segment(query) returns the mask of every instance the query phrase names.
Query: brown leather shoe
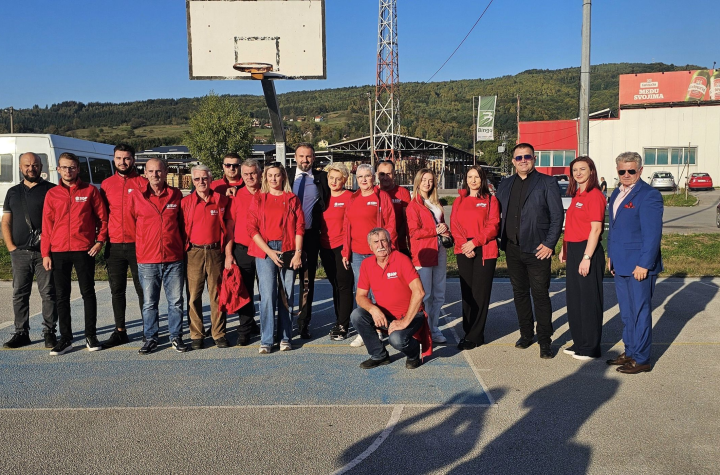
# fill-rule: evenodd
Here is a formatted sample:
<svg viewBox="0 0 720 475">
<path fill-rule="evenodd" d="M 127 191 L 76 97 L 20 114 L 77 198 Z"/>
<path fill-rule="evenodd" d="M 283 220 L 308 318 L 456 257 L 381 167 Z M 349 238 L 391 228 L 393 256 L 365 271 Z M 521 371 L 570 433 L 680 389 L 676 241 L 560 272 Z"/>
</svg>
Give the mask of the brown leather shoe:
<svg viewBox="0 0 720 475">
<path fill-rule="evenodd" d="M 616 369 L 616 371 L 626 374 L 635 374 L 643 372 L 650 372 L 652 369 L 652 365 L 648 363 L 646 364 L 638 364 L 634 359 L 630 359 L 630 361 L 621 366 Z"/>
<path fill-rule="evenodd" d="M 627 357 L 625 353 L 626 352 L 624 352 L 614 359 L 605 360 L 608 365 L 616 365 L 621 366 L 627 363 L 633 359 L 628 357 Z"/>
</svg>

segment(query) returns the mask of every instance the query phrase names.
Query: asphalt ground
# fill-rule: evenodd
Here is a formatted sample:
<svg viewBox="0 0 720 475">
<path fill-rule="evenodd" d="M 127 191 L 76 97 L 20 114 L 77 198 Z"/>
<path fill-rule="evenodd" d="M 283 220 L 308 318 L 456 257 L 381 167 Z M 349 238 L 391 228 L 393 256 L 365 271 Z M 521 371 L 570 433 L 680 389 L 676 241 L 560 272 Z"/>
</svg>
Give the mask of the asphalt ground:
<svg viewBox="0 0 720 475">
<path fill-rule="evenodd" d="M 40 316 L 31 318 L 32 347 L 0 351 L 0 472 L 5 473 L 381 473 L 642 473 L 718 473 L 720 401 L 718 394 L 720 371 L 719 279 L 666 279 L 659 281 L 654 298 L 653 372 L 623 376 L 603 361 L 622 352 L 620 319 L 612 281 L 606 281 L 602 360 L 580 362 L 558 351 L 570 343 L 565 304 L 565 285 L 561 279 L 551 283 L 557 356 L 551 360 L 540 359 L 537 344 L 524 351 L 513 347 L 519 336 L 510 285 L 504 278 L 495 281 L 486 335 L 489 344 L 460 354 L 453 346 L 461 332 L 459 282 L 449 279 L 442 327 L 449 344 L 436 347 L 434 356 L 417 370 L 405 370 L 402 358 L 392 350 L 393 364 L 367 371 L 357 368 L 367 352 L 326 338 L 334 317 L 327 280 L 317 281 L 311 341 L 294 340 L 296 350 L 259 356 L 257 337 L 249 347 L 215 348 L 209 338 L 207 349 L 181 354 L 169 348 L 163 337 L 160 352 L 139 357 L 141 326 L 134 292 L 129 295 L 128 318 L 132 344 L 92 354 L 82 347 L 82 300 L 73 300 L 76 350 L 54 358 L 40 345 Z M 110 296 L 106 284 L 98 282 L 99 335 L 102 340 L 112 331 Z M 2 317 L 0 336 L 5 341 L 12 333 L 10 287 L 0 286 Z M 234 343 L 237 318 L 229 317 L 229 339 Z"/>
</svg>

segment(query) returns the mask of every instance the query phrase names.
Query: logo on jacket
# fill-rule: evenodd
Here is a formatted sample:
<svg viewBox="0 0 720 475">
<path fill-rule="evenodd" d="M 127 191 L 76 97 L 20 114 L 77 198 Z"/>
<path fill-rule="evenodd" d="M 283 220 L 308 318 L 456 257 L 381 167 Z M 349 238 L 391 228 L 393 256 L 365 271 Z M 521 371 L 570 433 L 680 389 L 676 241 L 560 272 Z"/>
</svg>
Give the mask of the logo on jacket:
<svg viewBox="0 0 720 475">
<path fill-rule="evenodd" d="M 76 198 L 75 196 L 75 201 L 78 202 L 86 202 L 88 197 L 82 196 L 77 196 Z"/>
<path fill-rule="evenodd" d="M 396 203 L 401 203 L 401 200 L 396 198 L 393 198 L 392 201 L 393 203 L 398 204 Z"/>
<path fill-rule="evenodd" d="M 387 278 L 389 279 L 393 279 L 398 278 L 397 272 L 388 272 L 387 274 Z"/>
<path fill-rule="evenodd" d="M 128 188 L 128 193 L 130 193 L 134 190 L 131 188 L 129 190 Z"/>
<path fill-rule="evenodd" d="M 375 201 L 370 201 L 366 203 L 368 204 L 366 205 L 371 206 L 376 206 L 379 204 Z"/>
<path fill-rule="evenodd" d="M 167 208 L 170 209 L 174 209 L 178 207 L 178 204 L 171 203 L 167 205 Z"/>
<path fill-rule="evenodd" d="M 210 215 L 213 216 L 218 215 L 218 210 L 211 209 L 210 211 Z"/>
<path fill-rule="evenodd" d="M 334 207 L 344 207 L 345 205 L 345 203 L 341 202 L 336 202 L 335 204 L 334 202 Z"/>
<path fill-rule="evenodd" d="M 579 209 L 583 207 L 583 203 L 579 202 L 577 202 L 575 206 L 575 207 Z"/>
<path fill-rule="evenodd" d="M 481 202 L 482 203 L 478 203 L 477 202 L 476 207 L 483 207 L 483 208 L 487 207 L 487 203 Z"/>
</svg>

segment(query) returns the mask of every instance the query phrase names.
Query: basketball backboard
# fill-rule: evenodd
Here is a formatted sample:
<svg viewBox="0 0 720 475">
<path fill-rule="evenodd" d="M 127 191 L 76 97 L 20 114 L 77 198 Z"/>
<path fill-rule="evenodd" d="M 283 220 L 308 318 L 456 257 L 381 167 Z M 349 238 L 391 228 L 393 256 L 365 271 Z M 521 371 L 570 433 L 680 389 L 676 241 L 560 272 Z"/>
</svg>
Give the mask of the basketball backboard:
<svg viewBox="0 0 720 475">
<path fill-rule="evenodd" d="M 273 79 L 326 79 L 325 42 L 325 0 L 186 0 L 189 67 L 190 80 L 228 79 L 251 79 L 251 74 L 234 70 L 234 63 L 266 63 L 272 65 L 274 71 L 266 76 Z"/>
</svg>

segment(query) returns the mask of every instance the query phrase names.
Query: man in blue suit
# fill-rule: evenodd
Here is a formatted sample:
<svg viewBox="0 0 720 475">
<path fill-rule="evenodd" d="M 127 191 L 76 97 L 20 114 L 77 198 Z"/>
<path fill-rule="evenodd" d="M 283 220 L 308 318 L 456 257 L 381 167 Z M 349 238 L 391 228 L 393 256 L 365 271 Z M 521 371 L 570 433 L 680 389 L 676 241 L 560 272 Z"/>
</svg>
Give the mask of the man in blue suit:
<svg viewBox="0 0 720 475">
<path fill-rule="evenodd" d="M 545 359 L 552 358 L 551 338 L 553 333 L 552 320 L 552 308 L 549 292 L 551 269 L 551 258 L 561 233 L 564 214 L 560 192 L 556 179 L 535 170 L 535 158 L 533 145 L 522 143 L 515 146 L 512 153 L 516 173 L 500 182 L 496 195 L 501 207 L 500 248 L 506 252 L 507 266 L 513 291 L 521 338 L 515 343 L 517 348 L 525 349 L 532 345 L 535 332 L 531 291 L 537 325 L 537 337 L 540 348 L 540 357 Z"/>
<path fill-rule="evenodd" d="M 609 200 L 608 268 L 614 276 L 617 298 L 624 327 L 623 332 L 624 352 L 616 358 L 606 362 L 610 365 L 618 365 L 617 371 L 627 374 L 635 374 L 652 370 L 650 359 L 652 336 L 652 308 L 651 301 L 658 275 L 663 269 L 660 247 L 662 232 L 663 200 L 661 194 L 641 179 L 643 165 L 641 156 L 635 152 L 624 152 L 616 158 L 617 169 L 620 184 L 614 191 Z"/>
</svg>

